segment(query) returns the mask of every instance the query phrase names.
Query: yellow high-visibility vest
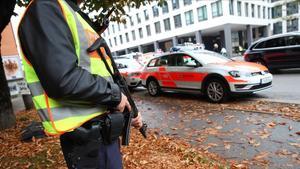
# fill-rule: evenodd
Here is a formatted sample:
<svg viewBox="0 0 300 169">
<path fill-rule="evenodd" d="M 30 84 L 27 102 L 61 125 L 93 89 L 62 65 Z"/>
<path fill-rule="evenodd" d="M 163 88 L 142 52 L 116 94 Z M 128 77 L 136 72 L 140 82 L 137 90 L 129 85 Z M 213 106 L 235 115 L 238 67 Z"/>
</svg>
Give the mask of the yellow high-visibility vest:
<svg viewBox="0 0 300 169">
<path fill-rule="evenodd" d="M 32 95 L 33 102 L 42 122 L 45 132 L 49 135 L 60 135 L 66 132 L 73 131 L 73 130 L 89 120 L 106 112 L 108 107 L 104 106 L 89 106 L 72 102 L 67 100 L 58 100 L 48 97 L 42 86 L 38 77 L 33 67 L 23 54 L 21 54 L 24 67 L 26 83 L 27 82 Z M 57 0 L 61 8 L 72 35 L 78 61 L 78 66 L 79 66 L 87 70 L 92 74 L 101 76 L 109 81 L 113 81 L 113 80 L 109 72 L 106 68 L 104 63 L 96 52 L 92 53 L 87 53 L 87 49 L 99 36 L 85 20 L 77 13 L 63 0 Z M 113 71 L 109 57 L 106 57 L 107 62 L 112 70 Z"/>
</svg>

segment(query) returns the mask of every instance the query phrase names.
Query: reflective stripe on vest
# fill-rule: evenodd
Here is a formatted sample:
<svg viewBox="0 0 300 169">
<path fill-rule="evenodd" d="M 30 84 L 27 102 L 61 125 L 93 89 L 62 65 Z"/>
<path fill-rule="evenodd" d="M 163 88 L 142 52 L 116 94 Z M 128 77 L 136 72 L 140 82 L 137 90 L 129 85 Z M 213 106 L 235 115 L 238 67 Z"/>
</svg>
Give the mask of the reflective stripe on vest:
<svg viewBox="0 0 300 169">
<path fill-rule="evenodd" d="M 34 69 L 30 63 L 21 52 L 25 73 L 25 77 L 32 95 L 33 101 L 43 125 L 46 133 L 50 135 L 59 135 L 72 130 L 80 126 L 87 121 L 104 113 L 108 108 L 104 106 L 99 106 L 95 107 L 90 105 L 88 102 L 67 100 L 58 100 L 50 98 L 46 94 Z M 75 49 L 78 60 L 78 66 L 88 71 L 92 74 L 101 76 L 109 81 L 112 81 L 112 77 L 107 70 L 103 62 L 96 52 L 88 54 L 86 50 L 99 36 L 87 23 L 83 18 L 78 14 L 63 0 L 57 0 L 62 10 L 63 14 L 70 29 L 73 39 Z M 110 59 L 106 57 L 107 62 L 111 63 Z"/>
</svg>

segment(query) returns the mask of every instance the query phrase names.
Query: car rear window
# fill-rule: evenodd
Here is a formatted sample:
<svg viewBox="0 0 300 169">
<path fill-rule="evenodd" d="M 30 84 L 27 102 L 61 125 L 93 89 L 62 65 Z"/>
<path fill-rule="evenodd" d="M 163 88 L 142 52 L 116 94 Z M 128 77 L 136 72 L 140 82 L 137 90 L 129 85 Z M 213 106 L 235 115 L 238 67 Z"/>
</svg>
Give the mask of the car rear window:
<svg viewBox="0 0 300 169">
<path fill-rule="evenodd" d="M 296 45 L 300 45 L 300 36 L 288 36 L 287 39 L 287 45 L 292 46 Z"/>
</svg>

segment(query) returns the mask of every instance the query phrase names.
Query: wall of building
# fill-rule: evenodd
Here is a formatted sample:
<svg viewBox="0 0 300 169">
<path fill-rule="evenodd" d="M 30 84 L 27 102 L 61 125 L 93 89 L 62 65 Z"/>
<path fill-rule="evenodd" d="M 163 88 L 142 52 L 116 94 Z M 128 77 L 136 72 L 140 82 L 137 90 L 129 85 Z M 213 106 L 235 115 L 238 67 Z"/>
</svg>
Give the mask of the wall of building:
<svg viewBox="0 0 300 169">
<path fill-rule="evenodd" d="M 143 46 L 154 45 L 154 49 L 160 48 L 166 51 L 166 46 L 169 46 L 171 41 L 173 45 L 185 42 L 202 42 L 210 49 L 213 43 L 219 43 L 220 46 L 225 47 L 232 54 L 238 46 L 246 48 L 250 43 L 262 37 L 268 36 L 277 33 L 274 29 L 274 25 L 278 22 L 282 22 L 282 33 L 288 32 L 287 27 L 287 22 L 292 19 L 299 18 L 299 2 L 297 12 L 291 15 L 287 15 L 287 4 L 296 1 L 294 0 L 208 0 L 190 0 L 190 4 L 185 4 L 188 0 L 167 0 L 169 13 L 163 13 L 162 7 L 158 7 L 159 16 L 154 16 L 153 8 L 156 7 L 156 3 L 149 4 L 138 9 L 125 9 L 132 18 L 134 25 L 129 24 L 131 23 L 128 17 L 126 26 L 122 24 L 112 23 L 109 28 L 105 33 L 105 37 L 111 47 L 112 51 L 129 51 L 138 49 L 138 51 L 143 52 Z M 206 13 L 207 19 L 199 20 L 199 8 L 206 6 Z M 218 16 L 214 16 L 213 4 L 221 4 L 221 14 Z M 281 10 L 282 16 L 274 18 L 274 7 L 282 5 Z M 174 16 L 180 15 L 182 26 L 175 29 Z M 191 11 L 193 18 L 193 24 L 188 24 L 186 20 L 186 13 Z M 170 30 L 165 30 L 164 20 L 170 19 Z M 155 23 L 160 23 L 161 32 L 155 33 Z M 172 7 L 173 1 L 179 3 L 179 9 L 173 9 Z M 147 35 L 146 26 L 150 26 L 151 31 L 151 35 Z M 144 12 L 146 10 L 150 18 L 145 20 Z M 297 30 L 292 31 L 299 31 L 300 20 L 298 19 Z M 135 40 L 132 36 L 132 31 L 135 31 Z M 143 37 L 138 36 L 141 29 Z M 127 33 L 128 38 L 125 37 Z M 137 17 L 138 13 L 139 19 Z"/>
</svg>

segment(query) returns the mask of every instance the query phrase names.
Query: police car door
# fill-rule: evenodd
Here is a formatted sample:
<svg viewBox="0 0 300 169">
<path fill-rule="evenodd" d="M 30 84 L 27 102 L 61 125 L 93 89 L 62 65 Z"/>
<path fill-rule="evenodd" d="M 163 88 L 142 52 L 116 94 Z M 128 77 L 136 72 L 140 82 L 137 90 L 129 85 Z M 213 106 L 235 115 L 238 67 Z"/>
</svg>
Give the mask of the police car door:
<svg viewBox="0 0 300 169">
<path fill-rule="evenodd" d="M 190 56 L 186 54 L 182 53 L 180 55 L 180 53 L 174 55 L 175 61 L 175 65 L 172 70 L 169 70 L 169 72 L 171 76 L 174 80 L 175 84 L 176 84 L 177 88 L 186 89 L 200 89 L 201 87 L 201 83 L 198 76 L 200 69 L 201 69 L 200 64 L 200 63 Z"/>
</svg>

